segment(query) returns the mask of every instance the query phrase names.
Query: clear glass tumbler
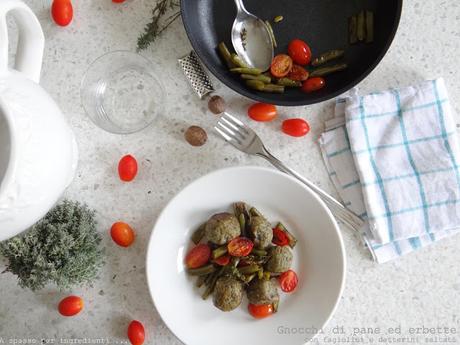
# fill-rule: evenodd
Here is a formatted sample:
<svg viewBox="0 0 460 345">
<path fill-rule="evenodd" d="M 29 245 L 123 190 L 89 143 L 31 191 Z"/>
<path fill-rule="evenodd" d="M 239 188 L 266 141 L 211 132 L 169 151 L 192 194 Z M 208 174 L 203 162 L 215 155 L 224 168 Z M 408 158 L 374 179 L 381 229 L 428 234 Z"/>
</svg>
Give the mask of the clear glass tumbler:
<svg viewBox="0 0 460 345">
<path fill-rule="evenodd" d="M 96 125 L 111 133 L 126 134 L 137 132 L 152 124 L 158 114 L 163 112 L 166 94 L 162 82 L 155 74 L 151 62 L 140 55 L 129 51 L 114 51 L 101 56 L 91 64 L 82 81 L 80 90 L 82 104 L 87 114 Z"/>
</svg>

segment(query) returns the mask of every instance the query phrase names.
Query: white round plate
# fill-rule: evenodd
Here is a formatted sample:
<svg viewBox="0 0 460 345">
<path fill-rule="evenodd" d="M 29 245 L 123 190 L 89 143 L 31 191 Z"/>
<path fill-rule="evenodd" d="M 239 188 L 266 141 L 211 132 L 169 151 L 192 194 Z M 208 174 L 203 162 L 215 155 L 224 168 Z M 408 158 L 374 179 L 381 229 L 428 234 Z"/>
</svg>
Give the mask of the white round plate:
<svg viewBox="0 0 460 345">
<path fill-rule="evenodd" d="M 270 169 L 257 167 L 238 167 L 215 171 L 191 183 L 170 201 L 157 220 L 148 248 L 146 270 L 150 292 L 157 310 L 166 324 L 175 335 L 187 345 L 252 345 L 256 344 L 273 345 L 297 345 L 304 344 L 316 335 L 316 330 L 323 328 L 334 312 L 343 290 L 345 277 L 345 253 L 342 238 L 337 224 L 323 202 L 305 186 L 287 175 Z M 194 230 L 213 214 L 231 209 L 231 204 L 237 201 L 244 201 L 256 207 L 273 223 L 280 221 L 299 239 L 294 251 L 293 269 L 298 273 L 299 281 L 297 289 L 291 294 L 282 293 L 278 312 L 269 318 L 255 320 L 248 314 L 246 298 L 238 309 L 225 313 L 212 306 L 212 296 L 207 301 L 202 300 L 200 291 L 194 285 L 195 280 L 186 274 L 183 263 L 187 250 L 191 247 L 190 237 Z"/>
</svg>

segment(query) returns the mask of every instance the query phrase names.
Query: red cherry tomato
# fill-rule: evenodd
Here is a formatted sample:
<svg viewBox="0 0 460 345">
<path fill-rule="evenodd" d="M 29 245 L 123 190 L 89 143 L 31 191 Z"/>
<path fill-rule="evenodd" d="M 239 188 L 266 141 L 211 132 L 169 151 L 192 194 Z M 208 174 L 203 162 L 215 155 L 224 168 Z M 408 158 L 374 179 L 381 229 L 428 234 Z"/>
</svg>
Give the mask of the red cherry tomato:
<svg viewBox="0 0 460 345">
<path fill-rule="evenodd" d="M 187 268 L 192 269 L 201 267 L 208 263 L 211 257 L 211 248 L 206 244 L 199 244 L 190 250 L 185 259 L 185 263 L 187 267 Z"/>
<path fill-rule="evenodd" d="M 58 310 L 61 315 L 69 317 L 69 316 L 73 316 L 77 314 L 83 309 L 84 304 L 83 299 L 77 296 L 69 296 L 61 300 L 58 306 Z"/>
<path fill-rule="evenodd" d="M 293 63 L 292 59 L 288 55 L 282 54 L 278 54 L 280 55 L 275 56 L 271 64 L 270 71 L 273 76 L 278 78 L 285 77 L 290 71 L 292 67 Z"/>
<path fill-rule="evenodd" d="M 134 320 L 129 324 L 128 328 L 128 332 L 127 330 L 128 337 L 132 345 L 141 345 L 144 343 L 145 337 L 145 332 L 144 327 L 142 323 L 136 320 Z"/>
<path fill-rule="evenodd" d="M 133 229 L 126 223 L 122 222 L 117 222 L 112 225 L 110 232 L 112 238 L 114 242 L 120 246 L 124 247 L 128 247 L 134 242 L 135 238 L 135 233 Z"/>
<path fill-rule="evenodd" d="M 70 0 L 54 0 L 52 4 L 51 10 L 51 14 L 53 19 L 55 23 L 61 26 L 66 26 L 72 21 L 73 15 L 73 9 L 72 4 Z"/>
<path fill-rule="evenodd" d="M 291 70 L 287 76 L 289 79 L 297 81 L 303 81 L 307 80 L 309 76 L 309 72 L 307 71 L 301 66 L 294 64 Z"/>
<path fill-rule="evenodd" d="M 273 231 L 273 236 L 272 243 L 273 243 L 279 246 L 285 246 L 289 244 L 289 239 L 285 232 L 278 228 L 274 228 Z"/>
<path fill-rule="evenodd" d="M 303 84 L 301 89 L 303 90 L 301 91 L 308 93 L 316 91 L 323 88 L 325 86 L 325 82 L 324 78 L 320 77 L 314 77 L 307 79 Z"/>
<path fill-rule="evenodd" d="M 243 257 L 249 255 L 249 254 L 252 250 L 254 245 L 252 241 L 246 238 L 242 237 L 237 237 L 229 242 L 227 246 L 228 250 L 228 253 L 232 256 L 239 257 Z"/>
<path fill-rule="evenodd" d="M 288 53 L 294 62 L 300 65 L 306 65 L 310 63 L 311 57 L 311 50 L 309 46 L 303 41 L 299 39 L 294 39 L 289 43 L 288 48 Z"/>
<path fill-rule="evenodd" d="M 277 109 L 275 105 L 268 104 L 264 103 L 256 103 L 252 105 L 251 105 L 248 110 L 248 116 L 255 121 L 264 122 L 272 121 L 277 115 Z"/>
<path fill-rule="evenodd" d="M 224 255 L 214 260 L 215 263 L 221 266 L 225 266 L 228 265 L 231 259 L 230 255 Z"/>
<path fill-rule="evenodd" d="M 112 0 L 113 3 L 122 3 L 126 0 Z"/>
<path fill-rule="evenodd" d="M 261 319 L 269 316 L 273 314 L 274 313 L 274 309 L 272 304 L 263 305 L 259 305 L 251 304 L 251 302 L 248 306 L 248 310 L 251 315 L 255 318 L 257 319 Z"/>
<path fill-rule="evenodd" d="M 127 155 L 123 157 L 120 159 L 118 167 L 119 176 L 122 181 L 128 182 L 133 180 L 137 174 L 138 168 L 137 162 L 135 158 L 131 155 Z"/>
<path fill-rule="evenodd" d="M 279 276 L 279 280 L 282 291 L 289 293 L 295 290 L 298 284 L 298 278 L 296 273 L 292 270 L 288 270 Z"/>
<path fill-rule="evenodd" d="M 310 128 L 308 124 L 305 120 L 298 118 L 293 118 L 295 119 L 290 119 L 283 121 L 282 126 L 282 131 L 286 134 L 295 137 L 301 137 L 305 135 L 309 132 Z"/>
</svg>

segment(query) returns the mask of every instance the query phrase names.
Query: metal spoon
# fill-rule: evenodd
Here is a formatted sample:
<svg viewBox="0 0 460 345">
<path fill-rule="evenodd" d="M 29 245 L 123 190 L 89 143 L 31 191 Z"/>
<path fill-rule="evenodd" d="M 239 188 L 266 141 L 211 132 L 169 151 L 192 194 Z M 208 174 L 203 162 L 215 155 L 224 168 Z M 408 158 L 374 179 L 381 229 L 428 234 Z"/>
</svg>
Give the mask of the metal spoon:
<svg viewBox="0 0 460 345">
<path fill-rule="evenodd" d="M 243 61 L 251 67 L 260 69 L 264 71 L 268 70 L 272 61 L 274 54 L 273 42 L 267 26 L 264 21 L 247 11 L 243 4 L 243 0 L 234 0 L 237 8 L 237 14 L 232 29 L 232 41 L 235 51 Z"/>
</svg>

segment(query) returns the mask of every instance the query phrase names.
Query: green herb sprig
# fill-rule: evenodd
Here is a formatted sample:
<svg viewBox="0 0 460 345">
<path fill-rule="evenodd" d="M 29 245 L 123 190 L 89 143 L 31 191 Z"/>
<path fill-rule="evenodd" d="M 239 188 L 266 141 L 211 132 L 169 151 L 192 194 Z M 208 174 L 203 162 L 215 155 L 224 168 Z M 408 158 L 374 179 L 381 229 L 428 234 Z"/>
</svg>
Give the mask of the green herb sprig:
<svg viewBox="0 0 460 345">
<path fill-rule="evenodd" d="M 103 264 L 103 250 L 100 245 L 101 237 L 96 228 L 95 211 L 91 210 L 85 205 L 72 201 L 65 200 L 54 208 L 41 220 L 23 234 L 6 241 L 0 243 L 0 252 L 8 261 L 6 272 L 10 272 L 17 275 L 19 285 L 24 288 L 29 288 L 33 291 L 41 289 L 49 283 L 54 283 L 61 289 L 66 289 L 76 285 L 90 284 L 96 279 L 98 271 Z"/>
<path fill-rule="evenodd" d="M 144 33 L 141 34 L 138 39 L 137 48 L 138 51 L 146 49 L 149 45 L 155 41 L 161 33 L 169 27 L 180 15 L 180 11 L 176 12 L 167 18 L 163 21 L 162 19 L 165 15 L 168 9 L 173 9 L 179 7 L 179 5 L 176 1 L 172 0 L 159 0 L 156 5 L 152 11 L 152 15 L 151 22 L 146 25 Z"/>
</svg>

